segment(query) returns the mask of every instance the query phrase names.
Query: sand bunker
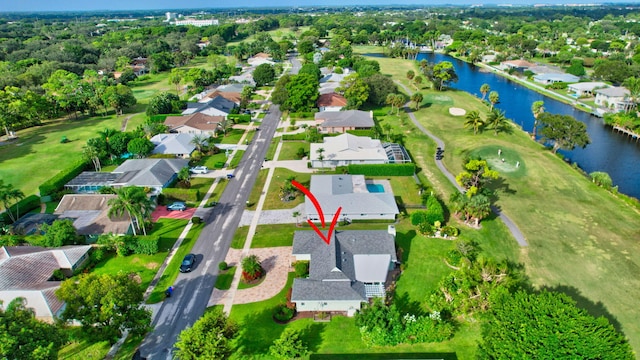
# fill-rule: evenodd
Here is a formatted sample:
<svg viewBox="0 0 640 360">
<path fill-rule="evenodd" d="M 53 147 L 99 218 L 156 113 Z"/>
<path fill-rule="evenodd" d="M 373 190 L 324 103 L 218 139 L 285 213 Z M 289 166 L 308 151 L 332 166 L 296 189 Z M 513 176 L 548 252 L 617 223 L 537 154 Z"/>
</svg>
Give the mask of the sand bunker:
<svg viewBox="0 0 640 360">
<path fill-rule="evenodd" d="M 454 116 L 462 116 L 466 115 L 466 111 L 465 110 L 461 108 L 452 107 L 450 108 L 449 109 L 449 113 Z"/>
</svg>

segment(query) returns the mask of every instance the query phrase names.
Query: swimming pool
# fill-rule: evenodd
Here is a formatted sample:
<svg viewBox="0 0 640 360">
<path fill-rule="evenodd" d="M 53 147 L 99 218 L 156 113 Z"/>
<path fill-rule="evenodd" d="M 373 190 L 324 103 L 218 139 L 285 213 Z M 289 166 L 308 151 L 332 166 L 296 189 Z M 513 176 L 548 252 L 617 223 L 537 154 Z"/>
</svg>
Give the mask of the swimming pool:
<svg viewBox="0 0 640 360">
<path fill-rule="evenodd" d="M 380 184 L 366 184 L 367 190 L 371 193 L 383 193 L 384 191 L 384 186 Z"/>
</svg>

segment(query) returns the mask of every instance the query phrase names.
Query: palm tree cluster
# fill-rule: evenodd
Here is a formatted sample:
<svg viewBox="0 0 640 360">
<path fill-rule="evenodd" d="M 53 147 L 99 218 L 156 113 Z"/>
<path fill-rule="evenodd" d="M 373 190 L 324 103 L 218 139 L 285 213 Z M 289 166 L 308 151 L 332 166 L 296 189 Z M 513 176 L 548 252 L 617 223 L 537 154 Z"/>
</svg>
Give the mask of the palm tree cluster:
<svg viewBox="0 0 640 360">
<path fill-rule="evenodd" d="M 264 275 L 264 270 L 261 265 L 259 257 L 256 255 L 250 255 L 243 258 L 241 262 L 242 270 L 242 279 L 246 282 L 250 282 L 260 278 Z"/>
<path fill-rule="evenodd" d="M 488 127 L 494 130 L 494 135 L 496 135 L 497 137 L 498 131 L 504 131 L 508 129 L 509 123 L 509 119 L 505 115 L 504 111 L 497 109 L 493 109 L 485 119 L 482 118 L 477 110 L 472 111 L 467 114 L 466 119 L 464 124 L 464 128 L 472 128 L 475 135 L 486 127 Z"/>
<path fill-rule="evenodd" d="M 451 195 L 450 201 L 450 209 L 455 216 L 461 216 L 466 221 L 472 221 L 477 228 L 480 221 L 488 216 L 491 212 L 491 201 L 486 195 L 480 194 L 476 194 L 470 198 L 459 192 L 457 192 Z"/>
<path fill-rule="evenodd" d="M 136 230 L 141 231 L 146 235 L 145 221 L 149 218 L 153 209 L 153 202 L 151 201 L 142 187 L 131 186 L 115 189 L 117 197 L 109 200 L 108 204 L 110 207 L 108 214 L 110 217 L 114 216 L 119 217 L 126 213 L 130 216 L 132 229 L 134 235 L 138 235 Z"/>
<path fill-rule="evenodd" d="M 0 202 L 2 202 L 3 206 L 12 222 L 16 222 L 19 217 L 19 208 L 20 207 L 16 206 L 16 212 L 15 217 L 10 208 L 10 203 L 14 201 L 18 201 L 22 200 L 25 196 L 21 190 L 14 188 L 12 184 L 5 184 L 3 180 L 0 179 Z"/>
<path fill-rule="evenodd" d="M 400 107 L 404 105 L 405 101 L 405 99 L 404 95 L 400 94 L 389 94 L 386 99 L 386 103 L 390 105 L 391 105 L 391 112 L 395 111 L 394 110 L 394 106 L 396 109 L 396 115 L 399 115 L 399 111 Z"/>
</svg>

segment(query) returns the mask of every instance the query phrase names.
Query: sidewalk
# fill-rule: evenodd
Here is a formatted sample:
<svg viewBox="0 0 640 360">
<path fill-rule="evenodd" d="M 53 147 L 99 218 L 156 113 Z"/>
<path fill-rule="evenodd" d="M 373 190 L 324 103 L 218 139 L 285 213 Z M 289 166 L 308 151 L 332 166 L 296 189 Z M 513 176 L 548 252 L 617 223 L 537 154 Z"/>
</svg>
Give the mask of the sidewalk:
<svg viewBox="0 0 640 360">
<path fill-rule="evenodd" d="M 256 207 L 256 210 L 250 225 L 246 241 L 240 255 L 240 259 L 245 256 L 249 255 L 253 237 L 255 233 L 266 197 L 267 192 L 275 171 L 275 167 L 270 167 L 260 198 Z M 211 304 L 214 300 L 216 303 L 221 302 L 224 304 L 224 313 L 229 314 L 238 292 L 238 284 L 239 284 L 242 272 L 239 268 L 236 272 L 230 288 L 225 295 L 220 298 L 214 298 L 215 290 L 210 301 Z M 276 160 L 280 153 L 282 146 L 282 142 L 279 142 L 274 157 Z M 262 284 L 254 288 L 258 289 L 262 287 Z"/>
</svg>

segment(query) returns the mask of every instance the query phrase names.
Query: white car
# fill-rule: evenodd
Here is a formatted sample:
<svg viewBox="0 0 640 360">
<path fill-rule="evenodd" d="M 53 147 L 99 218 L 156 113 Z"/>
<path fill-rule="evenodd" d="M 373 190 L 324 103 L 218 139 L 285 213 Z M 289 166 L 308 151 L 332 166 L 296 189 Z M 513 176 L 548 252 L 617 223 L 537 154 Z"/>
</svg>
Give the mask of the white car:
<svg viewBox="0 0 640 360">
<path fill-rule="evenodd" d="M 195 166 L 197 167 L 190 168 L 190 172 L 196 174 L 204 174 L 208 173 L 208 168 L 205 166 Z"/>
</svg>

